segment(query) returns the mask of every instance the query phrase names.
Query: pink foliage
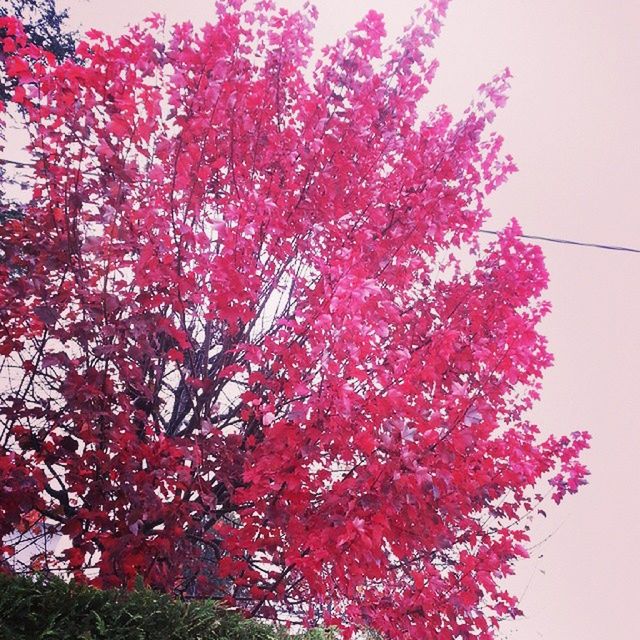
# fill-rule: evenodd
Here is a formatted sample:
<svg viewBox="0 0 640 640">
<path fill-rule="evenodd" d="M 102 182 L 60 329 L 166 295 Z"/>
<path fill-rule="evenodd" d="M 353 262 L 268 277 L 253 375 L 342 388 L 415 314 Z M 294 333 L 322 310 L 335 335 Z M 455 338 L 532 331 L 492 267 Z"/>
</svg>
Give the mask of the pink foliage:
<svg viewBox="0 0 640 640">
<path fill-rule="evenodd" d="M 19 23 L 3 17 L 5 70 L 16 82 L 15 96 L 31 136 L 33 197 L 22 218 L 0 225 L 0 355 L 3 374 L 0 533 L 7 539 L 40 523 L 43 539 L 55 532 L 69 536 L 68 549 L 40 553 L 37 564 L 101 586 L 132 585 L 139 574 L 153 587 L 194 596 L 220 597 L 255 615 L 339 625 L 349 632 L 366 625 L 391 638 L 492 638 L 501 618 L 517 613 L 516 600 L 500 585 L 528 540 L 522 516 L 538 507 L 537 481 L 551 473 L 556 500 L 584 483 L 586 469 L 577 460 L 587 434 L 543 440 L 525 418 L 551 358 L 536 328 L 549 306 L 540 298 L 548 280 L 540 249 L 519 240 L 516 222 L 483 249 L 477 232 L 488 215 L 483 197 L 515 169 L 488 125 L 505 100 L 509 71 L 482 87 L 479 101 L 457 121 L 443 107 L 422 117 L 417 107 L 436 69 L 428 53 L 447 6 L 442 0 L 420 11 L 396 45 L 385 47 L 383 18 L 373 11 L 316 62 L 310 62 L 313 12 L 287 13 L 264 0 L 251 10 L 221 2 L 217 20 L 198 31 L 188 23 L 174 26 L 165 41 L 159 15 L 116 39 L 94 31 L 78 48 L 78 61 L 59 63 L 26 41 Z M 6 567 L 13 566 L 16 545 L 3 546 Z"/>
</svg>

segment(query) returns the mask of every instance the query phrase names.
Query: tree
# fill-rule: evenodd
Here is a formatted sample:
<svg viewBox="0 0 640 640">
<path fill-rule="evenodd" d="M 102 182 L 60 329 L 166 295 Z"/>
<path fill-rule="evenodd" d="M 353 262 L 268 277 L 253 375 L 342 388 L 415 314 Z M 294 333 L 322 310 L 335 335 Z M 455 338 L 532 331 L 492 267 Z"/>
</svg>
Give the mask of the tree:
<svg viewBox="0 0 640 640">
<path fill-rule="evenodd" d="M 61 62 L 28 41 L 18 21 L 3 18 L 7 74 L 18 81 L 12 100 L 24 107 L 34 161 L 33 197 L 26 216 L 2 224 L 0 347 L 3 381 L 0 523 L 7 569 L 59 571 L 102 587 L 133 585 L 139 575 L 148 586 L 189 596 L 222 597 L 253 615 L 372 629 L 390 638 L 491 638 L 502 617 L 517 614 L 516 600 L 501 585 L 528 541 L 525 517 L 542 499 L 539 479 L 550 476 L 556 502 L 585 482 L 586 470 L 577 458 L 588 434 L 542 439 L 526 417 L 551 358 L 536 325 L 550 308 L 540 297 L 548 281 L 540 249 L 520 241 L 515 221 L 486 247 L 477 234 L 488 215 L 484 197 L 515 169 L 490 124 L 506 95 L 508 70 L 481 87 L 479 97 L 458 121 L 443 106 L 423 117 L 417 108 L 437 68 L 428 54 L 446 9 L 441 1 L 421 10 L 397 42 L 386 48 L 382 16 L 372 12 L 313 63 L 310 33 L 315 10 L 288 13 L 263 0 L 250 10 L 239 1 L 219 4 L 217 20 L 197 31 L 188 23 L 173 26 L 167 39 L 157 14 L 118 39 L 92 30 L 77 48 L 78 61 Z M 21 546 L 38 542 L 42 548 L 21 565 Z M 54 534 L 67 536 L 68 545 L 50 546 Z"/>
</svg>

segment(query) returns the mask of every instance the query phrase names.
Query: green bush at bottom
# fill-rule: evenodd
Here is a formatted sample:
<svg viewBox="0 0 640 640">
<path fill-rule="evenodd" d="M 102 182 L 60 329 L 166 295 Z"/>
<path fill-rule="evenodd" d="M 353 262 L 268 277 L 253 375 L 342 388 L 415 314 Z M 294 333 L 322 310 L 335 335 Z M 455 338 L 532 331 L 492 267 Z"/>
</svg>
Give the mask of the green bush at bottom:
<svg viewBox="0 0 640 640">
<path fill-rule="evenodd" d="M 142 587 L 133 591 L 115 590 L 101 590 L 58 579 L 41 577 L 37 579 L 0 574 L 0 640 L 273 640 L 290 637 L 266 624 L 247 619 L 211 600 L 184 601 Z M 328 640 L 332 634 L 317 630 L 297 638 Z"/>
</svg>

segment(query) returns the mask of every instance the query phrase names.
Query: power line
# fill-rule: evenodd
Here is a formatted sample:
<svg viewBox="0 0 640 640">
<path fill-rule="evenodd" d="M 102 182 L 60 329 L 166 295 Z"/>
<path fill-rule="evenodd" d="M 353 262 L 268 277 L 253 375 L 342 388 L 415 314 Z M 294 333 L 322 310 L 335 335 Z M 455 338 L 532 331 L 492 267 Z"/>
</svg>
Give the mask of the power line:
<svg viewBox="0 0 640 640">
<path fill-rule="evenodd" d="M 595 248 L 603 249 L 607 250 L 628 252 L 635 253 L 640 253 L 640 249 L 629 247 L 577 241 L 536 235 L 524 234 L 516 234 L 520 237 L 534 240 L 538 240 L 556 243 Z M 499 231 L 484 229 L 480 229 L 479 232 L 487 234 L 498 235 Z"/>
<path fill-rule="evenodd" d="M 601 249 L 635 253 L 640 253 L 640 249 L 629 247 L 620 246 L 597 243 L 582 242 L 578 241 L 535 235 L 521 233 L 516 235 L 523 238 L 548 242 Z M 6 159 L 0 159 L 0 163 L 7 163 L 22 167 L 32 167 L 36 165 L 28 162 L 23 162 Z M 481 229 L 478 232 L 493 235 L 499 235 L 500 232 L 495 230 Z"/>
</svg>

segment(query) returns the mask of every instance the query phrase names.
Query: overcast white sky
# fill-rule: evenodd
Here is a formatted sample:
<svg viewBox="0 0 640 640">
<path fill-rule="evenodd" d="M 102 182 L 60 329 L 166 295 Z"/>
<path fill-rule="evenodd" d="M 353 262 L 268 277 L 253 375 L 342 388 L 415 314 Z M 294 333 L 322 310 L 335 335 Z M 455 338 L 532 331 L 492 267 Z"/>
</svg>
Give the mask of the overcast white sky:
<svg viewBox="0 0 640 640">
<path fill-rule="evenodd" d="M 494 229 L 516 215 L 527 233 L 640 247 L 637 189 L 640 172 L 640 2 L 628 0 L 454 0 L 436 53 L 442 64 L 433 89 L 433 99 L 460 111 L 478 86 L 507 65 L 515 75 L 510 102 L 496 122 L 521 170 L 493 197 Z M 545 326 L 557 364 L 547 375 L 544 394 L 534 416 L 544 430 L 559 433 L 588 427 L 594 437 L 588 462 L 592 471 L 591 484 L 534 527 L 534 542 L 556 533 L 535 549 L 530 561 L 521 563 L 514 589 L 520 595 L 527 616 L 508 627 L 506 636 L 520 640 L 603 640 L 632 640 L 639 636 L 632 619 L 640 592 L 638 544 L 640 537 L 640 449 L 638 371 L 640 356 L 640 255 L 543 243 L 552 280 L 549 295 L 555 309 Z M 213 2 L 203 0 L 64 0 L 60 6 L 69 6 L 74 25 L 116 31 L 154 11 L 166 13 L 171 20 L 189 19 L 201 24 L 211 12 Z M 390 33 L 397 33 L 419 0 L 316 0 L 320 15 L 316 36 L 319 46 L 333 40 L 372 7 L 386 14 Z M 302 0 L 289 0 L 281 4 L 300 7 Z"/>
</svg>

